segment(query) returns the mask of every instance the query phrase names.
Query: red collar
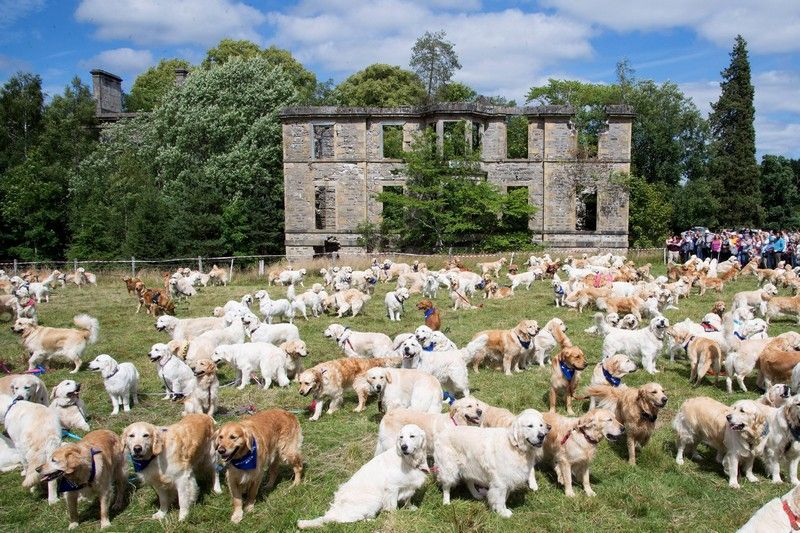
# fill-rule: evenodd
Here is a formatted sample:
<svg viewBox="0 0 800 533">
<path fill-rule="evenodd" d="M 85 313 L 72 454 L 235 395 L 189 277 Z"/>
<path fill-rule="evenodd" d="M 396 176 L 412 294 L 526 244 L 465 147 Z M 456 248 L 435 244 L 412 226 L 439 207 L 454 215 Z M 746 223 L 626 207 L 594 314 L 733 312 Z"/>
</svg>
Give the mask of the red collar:
<svg viewBox="0 0 800 533">
<path fill-rule="evenodd" d="M 458 426 L 458 425 L 452 416 L 449 417 L 454 426 Z"/>
<path fill-rule="evenodd" d="M 571 430 L 567 432 L 567 433 L 562 439 L 560 442 L 560 443 L 562 446 L 566 443 L 569 438 L 571 434 L 572 430 Z"/>
<path fill-rule="evenodd" d="M 792 511 L 789 506 L 787 501 L 782 499 L 782 507 L 789 520 L 792 530 L 800 530 L 800 517 Z"/>
</svg>

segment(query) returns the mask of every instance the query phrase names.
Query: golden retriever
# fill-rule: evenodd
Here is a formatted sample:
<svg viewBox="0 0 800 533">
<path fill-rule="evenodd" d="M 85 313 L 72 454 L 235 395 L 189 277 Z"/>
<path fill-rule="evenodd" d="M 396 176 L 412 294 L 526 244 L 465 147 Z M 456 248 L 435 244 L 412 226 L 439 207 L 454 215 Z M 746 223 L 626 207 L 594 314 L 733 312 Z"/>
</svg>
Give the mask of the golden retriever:
<svg viewBox="0 0 800 533">
<path fill-rule="evenodd" d="M 191 391 L 184 399 L 184 408 L 183 415 L 195 413 L 204 413 L 213 418 L 218 402 L 219 381 L 217 377 L 217 366 L 211 359 L 200 359 L 189 365 L 196 379 L 195 385 Z"/>
<path fill-rule="evenodd" d="M 574 393 L 578 386 L 580 378 L 580 374 L 588 365 L 583 352 L 578 346 L 569 346 L 561 349 L 556 355 L 551 358 L 551 384 L 549 398 L 550 412 L 555 413 L 558 394 L 564 392 L 567 411 L 568 415 L 574 415 L 572 404 Z"/>
<path fill-rule="evenodd" d="M 579 418 L 568 418 L 552 412 L 543 414 L 544 419 L 551 429 L 544 441 L 543 452 L 544 460 L 553 464 L 558 480 L 564 487 L 565 495 L 569 497 L 576 496 L 572 487 L 573 472 L 582 485 L 587 496 L 596 496 L 595 492 L 591 489 L 589 466 L 595 455 L 599 443 L 605 438 L 613 441 L 621 437 L 624 432 L 623 426 L 610 411 L 603 409 L 594 409 Z"/>
<path fill-rule="evenodd" d="M 592 374 L 590 385 L 602 385 L 607 384 L 616 387 L 624 386 L 621 379 L 628 374 L 636 371 L 637 367 L 635 363 L 631 358 L 624 354 L 616 354 L 598 363 L 595 367 Z M 596 405 L 596 397 L 590 397 L 590 409 L 594 409 Z"/>
<path fill-rule="evenodd" d="M 767 388 L 776 383 L 790 383 L 792 376 L 792 371 L 797 364 L 800 363 L 800 351 L 794 350 L 783 350 L 780 343 L 769 343 L 763 350 L 758 358 L 759 382 L 764 384 Z"/>
<path fill-rule="evenodd" d="M 600 408 L 607 408 L 615 413 L 616 418 L 624 424 L 627 437 L 628 461 L 631 465 L 636 465 L 636 445 L 645 446 L 655 430 L 655 425 L 659 411 L 666 405 L 668 398 L 660 384 L 652 382 L 637 388 L 616 388 L 609 385 L 595 385 L 588 388 L 589 394 L 600 398 Z"/>
<path fill-rule="evenodd" d="M 27 352 L 31 354 L 28 362 L 30 371 L 34 370 L 37 365 L 57 356 L 65 357 L 75 365 L 71 373 L 77 373 L 81 365 L 81 358 L 88 345 L 96 343 L 99 333 L 99 320 L 84 314 L 74 316 L 73 321 L 80 329 L 55 328 L 36 325 L 31 319 L 20 318 L 14 323 L 13 331 L 21 336 L 23 346 Z"/>
<path fill-rule="evenodd" d="M 476 355 L 472 362 L 473 369 L 476 373 L 480 364 L 486 357 L 502 361 L 503 370 L 506 375 L 512 375 L 512 370 L 519 372 L 519 367 L 524 355 L 533 350 L 532 343 L 540 328 L 536 320 L 523 320 L 510 330 L 485 330 L 474 335 L 473 340 L 482 335 L 488 335 L 488 341 L 484 351 Z"/>
<path fill-rule="evenodd" d="M 704 376 L 713 368 L 716 376 L 715 382 L 719 382 L 720 372 L 723 362 L 723 351 L 719 344 L 714 340 L 706 337 L 696 336 L 685 330 L 676 330 L 672 328 L 668 328 L 667 333 L 686 351 L 690 364 L 691 369 L 690 376 L 690 383 L 695 387 L 699 386 Z"/>
<path fill-rule="evenodd" d="M 621 297 L 603 296 L 596 299 L 595 304 L 598 310 L 608 313 L 616 313 L 621 316 L 625 314 L 633 314 L 640 322 L 642 319 L 642 312 L 645 308 L 645 301 L 641 298 L 637 296 Z"/>
<path fill-rule="evenodd" d="M 153 486 L 159 497 L 159 510 L 151 516 L 159 520 L 165 517 L 177 493 L 179 509 L 179 522 L 186 519 L 191 505 L 195 503 L 198 493 L 196 475 L 205 475 L 214 480 L 214 492 L 220 493 L 219 479 L 213 464 L 212 447 L 213 419 L 206 414 L 190 414 L 168 427 L 158 427 L 146 422 L 136 422 L 125 428 L 121 434 L 126 450 L 130 453 L 134 468 L 144 483 Z"/>
<path fill-rule="evenodd" d="M 293 487 L 300 483 L 303 469 L 303 458 L 301 452 L 303 438 L 297 416 L 277 408 L 258 412 L 239 421 L 227 422 L 216 431 L 214 438 L 214 446 L 217 453 L 229 466 L 227 470 L 227 482 L 233 503 L 231 522 L 238 523 L 242 520 L 244 512 L 249 512 L 253 510 L 255 502 L 265 470 L 269 470 L 267 488 L 271 489 L 276 481 L 280 463 L 290 464 L 294 471 Z"/>
<path fill-rule="evenodd" d="M 97 496 L 100 502 L 100 529 L 110 528 L 109 505 L 113 492 L 116 491 L 113 509 L 118 510 L 123 506 L 127 482 L 127 463 L 124 453 L 124 446 L 117 434 L 104 429 L 89 432 L 77 443 L 65 444 L 53 453 L 51 460 L 37 469 L 44 481 L 58 480 L 58 492 L 66 492 L 66 499 L 71 529 L 79 527 L 78 496 Z"/>
</svg>

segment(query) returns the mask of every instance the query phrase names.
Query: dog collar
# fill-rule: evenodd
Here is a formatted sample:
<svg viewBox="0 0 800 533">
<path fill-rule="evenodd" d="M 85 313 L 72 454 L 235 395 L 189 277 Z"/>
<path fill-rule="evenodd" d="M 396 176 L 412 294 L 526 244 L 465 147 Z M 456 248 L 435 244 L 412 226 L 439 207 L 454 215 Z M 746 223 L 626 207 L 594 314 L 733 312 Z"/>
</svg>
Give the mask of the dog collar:
<svg viewBox="0 0 800 533">
<path fill-rule="evenodd" d="M 787 425 L 795 441 L 800 441 L 800 427 L 795 427 L 791 425 Z"/>
<path fill-rule="evenodd" d="M 254 437 L 252 443 L 251 451 L 243 457 L 239 459 L 233 459 L 229 461 L 232 466 L 240 470 L 254 470 L 257 465 L 257 443 Z"/>
<path fill-rule="evenodd" d="M 451 421 L 454 426 L 458 426 L 458 425 L 454 418 L 452 417 L 454 416 L 451 416 L 449 417 Z"/>
<path fill-rule="evenodd" d="M 450 405 L 451 405 L 455 402 L 455 398 L 447 391 L 443 391 L 443 401 L 445 401 Z"/>
<path fill-rule="evenodd" d="M 160 361 L 158 362 L 159 368 L 164 368 L 168 362 L 169 362 L 172 357 L 171 353 L 169 356 L 163 364 Z"/>
<path fill-rule="evenodd" d="M 156 456 L 154 455 L 147 459 L 137 459 L 130 455 L 129 454 L 129 458 L 133 465 L 135 472 L 139 473 L 146 469 L 151 462 Z"/>
<path fill-rule="evenodd" d="M 762 438 L 766 437 L 769 432 L 770 428 L 769 423 L 770 422 L 766 421 L 765 422 L 764 428 L 760 436 Z"/>
<path fill-rule="evenodd" d="M 564 290 L 562 286 L 560 285 L 556 285 L 554 291 L 555 289 L 555 293 L 560 295 L 564 294 Z"/>
<path fill-rule="evenodd" d="M 742 341 L 748 339 L 737 331 L 734 331 L 733 333 L 736 338 Z"/>
<path fill-rule="evenodd" d="M 621 382 L 621 378 L 617 377 L 612 374 L 601 364 L 601 367 L 604 377 L 609 384 L 615 388 L 619 386 Z"/>
<path fill-rule="evenodd" d="M 525 341 L 522 340 L 519 336 L 520 335 L 516 335 L 518 341 L 522 347 L 524 349 L 528 349 L 531 343 L 531 340 Z"/>
<path fill-rule="evenodd" d="M 641 411 L 641 418 L 644 420 L 651 422 L 655 422 L 657 418 L 657 414 L 650 414 L 644 411 Z"/>
<path fill-rule="evenodd" d="M 4 420 L 8 413 L 11 409 L 20 399 L 19 398 L 15 398 L 11 403 L 6 410 L 4 414 Z"/>
<path fill-rule="evenodd" d="M 402 306 L 403 304 L 403 300 L 401 300 L 398 296 L 396 292 L 394 295 L 395 300 Z"/>
<path fill-rule="evenodd" d="M 377 279 L 375 278 L 370 278 L 368 281 L 369 284 L 373 285 L 377 284 Z"/>
<path fill-rule="evenodd" d="M 437 343 L 433 342 L 426 347 L 422 346 L 423 351 L 432 352 L 433 352 L 436 345 L 436 344 Z"/>
<path fill-rule="evenodd" d="M 109 379 L 111 378 L 118 373 L 119 369 L 119 366 L 117 366 L 113 372 L 109 375 L 103 378 L 105 379 Z"/>
<path fill-rule="evenodd" d="M 424 314 L 424 318 L 427 319 L 434 313 L 436 309 L 435 308 L 431 308 L 427 310 L 426 310 Z"/>
<path fill-rule="evenodd" d="M 719 332 L 718 328 L 714 325 L 707 321 L 700 322 L 705 332 Z"/>
<path fill-rule="evenodd" d="M 579 430 L 583 436 L 590 444 L 594 445 L 598 444 L 599 441 L 592 438 L 588 436 L 583 428 L 579 428 Z"/>
<path fill-rule="evenodd" d="M 575 369 L 571 368 L 564 362 L 560 361 L 559 363 L 561 371 L 564 377 L 567 381 L 571 381 L 575 373 Z"/>
<path fill-rule="evenodd" d="M 89 477 L 86 483 L 79 484 L 63 476 L 58 480 L 57 489 L 57 493 L 70 492 L 80 490 L 86 487 L 92 483 L 96 474 L 96 467 L 94 459 L 94 456 L 102 452 L 98 451 L 100 450 L 90 449 L 90 458 L 91 468 Z"/>
<path fill-rule="evenodd" d="M 565 436 L 561 439 L 560 444 L 561 445 L 563 446 L 567 441 L 570 438 L 572 430 L 571 430 L 567 432 Z"/>
<path fill-rule="evenodd" d="M 783 510 L 787 516 L 791 527 L 795 531 L 800 530 L 800 516 L 793 512 L 789 506 L 788 501 L 781 499 L 782 507 Z"/>
<path fill-rule="evenodd" d="M 681 347 L 685 350 L 687 350 L 689 345 L 695 338 L 695 336 L 690 336 Z"/>
</svg>

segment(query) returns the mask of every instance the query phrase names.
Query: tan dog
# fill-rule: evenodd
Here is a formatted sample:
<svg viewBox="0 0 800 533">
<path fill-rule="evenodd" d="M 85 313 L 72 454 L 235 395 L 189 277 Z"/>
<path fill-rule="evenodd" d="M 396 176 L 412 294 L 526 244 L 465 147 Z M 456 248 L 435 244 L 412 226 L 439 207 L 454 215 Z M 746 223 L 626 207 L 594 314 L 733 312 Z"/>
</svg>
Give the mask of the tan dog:
<svg viewBox="0 0 800 533">
<path fill-rule="evenodd" d="M 623 426 L 610 411 L 603 409 L 594 409 L 579 418 L 568 418 L 552 412 L 543 414 L 544 420 L 551 428 L 544 442 L 543 455 L 544 460 L 552 463 L 556 472 L 558 481 L 564 486 L 565 495 L 569 497 L 576 496 L 572 487 L 573 474 L 580 481 L 587 496 L 596 496 L 591 487 L 589 467 L 596 453 L 598 444 L 604 439 L 617 440 L 624 432 Z"/>
<path fill-rule="evenodd" d="M 633 314 L 640 322 L 642 319 L 642 311 L 645 306 L 645 301 L 641 298 L 637 296 L 625 297 L 612 297 L 600 297 L 596 299 L 596 307 L 601 311 L 608 313 L 616 313 L 621 316 L 625 314 Z"/>
<path fill-rule="evenodd" d="M 714 340 L 704 337 L 692 335 L 689 331 L 677 330 L 670 328 L 666 331 L 686 352 L 691 365 L 690 382 L 694 387 L 699 386 L 704 376 L 713 368 L 716 376 L 715 383 L 719 381 L 720 370 L 723 362 L 723 351 L 719 344 Z"/>
<path fill-rule="evenodd" d="M 121 435 L 126 449 L 131 455 L 135 470 L 145 484 L 153 486 L 158 494 L 159 509 L 152 517 L 159 520 L 165 517 L 177 493 L 179 509 L 179 521 L 185 520 L 188 515 L 189 509 L 195 502 L 198 494 L 197 475 L 205 475 L 214 480 L 214 492 L 221 493 L 219 479 L 213 466 L 212 447 L 213 419 L 206 414 L 191 414 L 183 417 L 180 421 L 165 428 L 158 427 L 146 422 L 137 422 L 124 429 Z"/>
<path fill-rule="evenodd" d="M 56 328 L 36 325 L 31 319 L 17 319 L 12 329 L 16 333 L 21 335 L 23 346 L 27 352 L 31 354 L 28 362 L 29 366 L 28 371 L 34 370 L 37 365 L 46 361 L 53 357 L 64 357 L 68 359 L 75 365 L 71 373 L 77 373 L 81 365 L 81 358 L 87 346 L 96 342 L 99 334 L 99 322 L 94 318 L 83 314 L 74 316 L 73 321 L 80 329 Z"/>
<path fill-rule="evenodd" d="M 695 284 L 699 289 L 699 295 L 704 295 L 708 289 L 713 289 L 720 293 L 724 290 L 724 280 L 720 278 L 704 276 L 702 275 L 695 280 Z"/>
<path fill-rule="evenodd" d="M 476 309 L 482 307 L 482 303 L 479 307 L 472 305 L 465 292 L 461 288 L 459 280 L 455 277 L 451 280 L 450 287 L 451 287 L 450 298 L 453 303 L 453 310 L 466 309 Z"/>
<path fill-rule="evenodd" d="M 499 272 L 503 266 L 507 261 L 505 257 L 493 262 L 477 263 L 476 266 L 481 271 L 481 275 L 484 277 L 488 275 L 495 277 L 499 276 Z"/>
<path fill-rule="evenodd" d="M 624 376 L 637 370 L 637 366 L 631 358 L 624 354 L 616 354 L 598 363 L 595 367 L 592 374 L 590 385 L 603 385 L 607 384 L 616 387 L 624 386 L 621 381 Z M 590 410 L 596 408 L 596 397 L 590 397 Z"/>
<path fill-rule="evenodd" d="M 194 387 L 184 400 L 184 407 L 183 416 L 194 413 L 204 413 L 213 418 L 215 412 L 217 407 L 218 399 L 219 381 L 217 377 L 217 365 L 210 359 L 204 358 L 196 361 L 189 365 L 196 378 L 196 383 Z"/>
<path fill-rule="evenodd" d="M 609 297 L 611 293 L 611 287 L 608 286 L 597 288 L 589 286 L 570 293 L 564 300 L 565 305 L 572 308 L 577 308 L 578 312 L 582 313 L 585 307 L 596 302 L 597 298 Z"/>
<path fill-rule="evenodd" d="M 506 287 L 500 287 L 496 282 L 490 282 L 486 284 L 485 289 L 484 289 L 488 299 L 503 299 L 511 297 L 514 293 L 510 288 Z"/>
<path fill-rule="evenodd" d="M 779 343 L 769 343 L 763 350 L 758 358 L 759 382 L 762 382 L 767 389 L 776 383 L 791 383 L 792 371 L 797 364 L 800 363 L 800 351 L 794 350 L 784 351 Z"/>
<path fill-rule="evenodd" d="M 278 473 L 278 468 L 281 463 L 292 465 L 294 472 L 293 487 L 300 483 L 303 470 L 303 458 L 301 452 L 303 438 L 298 420 L 293 414 L 279 409 L 273 409 L 259 412 L 240 421 L 228 422 L 218 429 L 214 438 L 214 446 L 217 453 L 229 466 L 227 473 L 227 482 L 233 503 L 231 522 L 238 523 L 242 520 L 244 512 L 252 512 L 265 470 L 269 470 L 267 489 L 271 489 L 275 484 Z"/>
<path fill-rule="evenodd" d="M 649 383 L 637 388 L 616 388 L 609 385 L 595 385 L 588 388 L 589 394 L 600 398 L 600 407 L 610 409 L 624 426 L 627 434 L 628 461 L 631 465 L 636 465 L 636 445 L 645 446 L 655 430 L 655 424 L 659 412 L 666 404 L 668 399 L 661 385 L 657 383 Z"/>
<path fill-rule="evenodd" d="M 433 301 L 425 299 L 416 304 L 416 308 L 424 312 L 424 317 L 425 323 L 432 331 L 439 331 L 441 327 L 441 316 L 439 312 L 435 307 Z"/>
<path fill-rule="evenodd" d="M 135 294 L 136 290 L 137 283 L 141 283 L 141 279 L 137 277 L 132 277 L 126 276 L 122 278 L 122 280 L 126 286 L 128 294 Z"/>
<path fill-rule="evenodd" d="M 305 370 L 301 359 L 308 356 L 307 348 L 304 341 L 298 339 L 284 342 L 279 345 L 279 348 L 285 352 L 287 356 L 286 363 L 286 376 L 290 379 L 298 383 L 300 374 Z"/>
<path fill-rule="evenodd" d="M 785 297 L 775 296 L 769 299 L 766 303 L 765 321 L 769 324 L 771 319 L 777 317 L 786 315 L 795 317 L 800 325 L 800 294 L 792 297 Z"/>
<path fill-rule="evenodd" d="M 479 405 L 483 413 L 481 427 L 510 427 L 516 417 L 516 415 L 509 410 L 504 408 L 492 406 L 482 401 L 478 400 Z"/>
<path fill-rule="evenodd" d="M 59 492 L 65 492 L 70 522 L 69 529 L 79 527 L 78 496 L 97 496 L 100 502 L 100 529 L 110 528 L 109 509 L 112 493 L 116 490 L 114 509 L 119 510 L 123 506 L 127 482 L 127 464 L 124 454 L 124 445 L 117 435 L 110 431 L 102 429 L 89 432 L 77 443 L 66 444 L 55 451 L 51 460 L 37 469 L 43 481 L 59 480 Z"/>
<path fill-rule="evenodd" d="M 487 330 L 479 332 L 474 336 L 473 340 L 482 335 L 488 335 L 488 341 L 484 351 L 476 355 L 472 362 L 474 371 L 478 373 L 478 368 L 481 363 L 486 358 L 502 361 L 503 370 L 506 375 L 512 375 L 512 369 L 518 373 L 523 356 L 534 349 L 532 343 L 540 328 L 535 320 L 523 320 L 510 330 Z"/>
<path fill-rule="evenodd" d="M 366 371 L 377 366 L 386 366 L 399 367 L 402 362 L 402 358 L 377 358 L 369 359 L 341 358 L 319 364 L 301 373 L 299 377 L 299 391 L 301 395 L 306 396 L 311 395 L 314 400 L 314 412 L 309 420 L 318 420 L 321 415 L 325 401 L 329 402 L 328 414 L 332 414 L 341 407 L 345 389 L 352 387 L 358 398 L 358 405 L 353 411 L 360 412 L 364 410 L 369 391 L 369 386 L 365 378 Z"/>
<path fill-rule="evenodd" d="M 574 393 L 578 386 L 580 378 L 580 374 L 588 365 L 583 352 L 578 346 L 569 346 L 561 349 L 551 360 L 552 369 L 551 373 L 550 404 L 550 412 L 555 413 L 558 394 L 562 392 L 565 394 L 566 407 L 568 415 L 574 415 L 572 404 Z"/>
</svg>

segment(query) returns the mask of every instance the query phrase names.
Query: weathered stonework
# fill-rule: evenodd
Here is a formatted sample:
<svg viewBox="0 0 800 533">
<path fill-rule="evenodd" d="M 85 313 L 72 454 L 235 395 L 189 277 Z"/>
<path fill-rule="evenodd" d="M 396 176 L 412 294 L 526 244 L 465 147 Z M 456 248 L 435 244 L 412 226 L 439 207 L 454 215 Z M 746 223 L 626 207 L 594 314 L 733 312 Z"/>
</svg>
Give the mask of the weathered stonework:
<svg viewBox="0 0 800 533">
<path fill-rule="evenodd" d="M 508 108 L 475 104 L 440 104 L 419 108 L 369 108 L 293 107 L 282 110 L 285 192 L 286 251 L 290 258 L 307 257 L 339 246 L 342 251 L 353 252 L 359 250 L 355 228 L 362 220 L 379 221 L 383 206 L 375 198 L 386 186 L 402 186 L 406 179 L 395 171 L 402 167 L 402 161 L 383 157 L 383 126 L 402 125 L 404 150 L 408 150 L 416 133 L 426 127 L 433 127 L 441 137 L 447 121 L 466 121 L 466 142 L 471 138 L 474 123 L 481 140 L 481 166 L 490 181 L 506 191 L 509 187 L 528 186 L 530 203 L 539 208 L 529 223 L 532 241 L 560 249 L 599 249 L 622 251 L 627 248 L 628 194 L 624 187 L 609 178 L 614 171 L 629 171 L 632 110 L 624 106 L 610 106 L 606 109 L 608 120 L 606 130 L 600 134 L 596 159 L 577 158 L 577 136 L 573 126 L 573 110 L 566 106 Z M 507 159 L 507 118 L 522 114 L 528 118 L 528 157 L 524 159 Z M 596 230 L 576 231 L 576 200 L 579 189 L 596 192 Z M 333 124 L 333 158 L 314 159 L 314 124 Z M 326 206 L 325 217 L 334 217 L 335 224 L 326 219 L 319 229 L 320 217 L 315 211 L 315 192 L 317 187 L 335 187 L 336 204 L 332 211 Z"/>
</svg>

